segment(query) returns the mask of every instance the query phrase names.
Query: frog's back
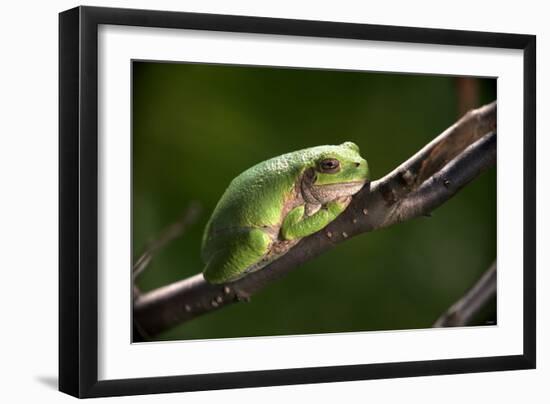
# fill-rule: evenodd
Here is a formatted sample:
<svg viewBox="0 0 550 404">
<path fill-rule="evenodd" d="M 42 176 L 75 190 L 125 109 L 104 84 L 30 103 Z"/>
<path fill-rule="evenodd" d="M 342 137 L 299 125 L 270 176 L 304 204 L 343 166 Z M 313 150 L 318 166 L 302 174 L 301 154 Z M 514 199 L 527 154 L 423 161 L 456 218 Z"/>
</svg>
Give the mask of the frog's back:
<svg viewBox="0 0 550 404">
<path fill-rule="evenodd" d="M 237 227 L 241 228 L 252 227 L 277 226 L 281 220 L 281 213 L 286 199 L 293 193 L 296 180 L 302 171 L 302 165 L 293 152 L 261 162 L 243 172 L 232 181 L 218 203 L 210 219 L 208 232 L 213 233 Z"/>
</svg>

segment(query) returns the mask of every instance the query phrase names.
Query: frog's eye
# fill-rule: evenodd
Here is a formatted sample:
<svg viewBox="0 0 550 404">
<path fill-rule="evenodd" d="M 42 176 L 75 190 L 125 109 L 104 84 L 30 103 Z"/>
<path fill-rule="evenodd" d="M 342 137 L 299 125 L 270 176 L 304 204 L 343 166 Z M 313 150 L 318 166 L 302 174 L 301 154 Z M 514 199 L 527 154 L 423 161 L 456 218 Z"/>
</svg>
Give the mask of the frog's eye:
<svg viewBox="0 0 550 404">
<path fill-rule="evenodd" d="M 329 158 L 327 159 L 321 160 L 318 165 L 319 167 L 319 171 L 323 173 L 335 173 L 339 171 L 340 169 L 340 164 L 338 160 L 333 158 Z"/>
</svg>

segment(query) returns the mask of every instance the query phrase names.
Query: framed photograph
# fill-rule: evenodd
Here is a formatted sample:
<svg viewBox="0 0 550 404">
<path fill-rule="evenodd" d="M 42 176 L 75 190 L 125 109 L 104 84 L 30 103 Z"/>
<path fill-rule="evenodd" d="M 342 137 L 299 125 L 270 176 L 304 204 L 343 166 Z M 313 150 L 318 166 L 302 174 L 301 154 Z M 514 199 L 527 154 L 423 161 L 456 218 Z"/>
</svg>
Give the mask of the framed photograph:
<svg viewBox="0 0 550 404">
<path fill-rule="evenodd" d="M 59 390 L 79 398 L 535 368 L 535 36 L 527 35 L 143 10 L 80 7 L 60 13 L 60 130 L 60 259 Z"/>
</svg>

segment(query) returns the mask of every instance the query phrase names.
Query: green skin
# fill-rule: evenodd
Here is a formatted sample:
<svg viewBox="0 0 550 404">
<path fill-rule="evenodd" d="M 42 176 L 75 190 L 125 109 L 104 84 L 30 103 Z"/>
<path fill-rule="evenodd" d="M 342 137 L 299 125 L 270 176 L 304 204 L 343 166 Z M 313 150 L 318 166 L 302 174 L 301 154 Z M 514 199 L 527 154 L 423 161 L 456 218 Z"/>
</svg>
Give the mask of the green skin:
<svg viewBox="0 0 550 404">
<path fill-rule="evenodd" d="M 236 177 L 230 184 L 218 203 L 205 229 L 202 245 L 202 255 L 206 265 L 203 271 L 204 277 L 210 283 L 219 284 L 233 281 L 264 267 L 284 254 L 303 238 L 323 229 L 347 208 L 353 195 L 358 192 L 369 179 L 368 163 L 360 156 L 358 146 L 350 141 L 336 146 L 319 146 L 288 153 L 257 164 Z"/>
</svg>

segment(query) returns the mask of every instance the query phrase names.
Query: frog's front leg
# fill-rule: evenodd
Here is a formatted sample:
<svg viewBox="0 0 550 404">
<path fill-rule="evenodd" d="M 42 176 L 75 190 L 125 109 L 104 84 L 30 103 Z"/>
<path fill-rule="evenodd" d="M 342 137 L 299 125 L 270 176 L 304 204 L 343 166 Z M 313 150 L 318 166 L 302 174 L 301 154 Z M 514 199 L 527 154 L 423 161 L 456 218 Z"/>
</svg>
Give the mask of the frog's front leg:
<svg viewBox="0 0 550 404">
<path fill-rule="evenodd" d="M 344 198 L 342 199 L 333 201 L 328 203 L 311 216 L 306 215 L 306 207 L 301 205 L 291 210 L 285 218 L 281 227 L 281 235 L 286 240 L 292 240 L 305 237 L 314 233 L 324 228 L 346 209 L 349 203 L 351 198 Z"/>
</svg>

